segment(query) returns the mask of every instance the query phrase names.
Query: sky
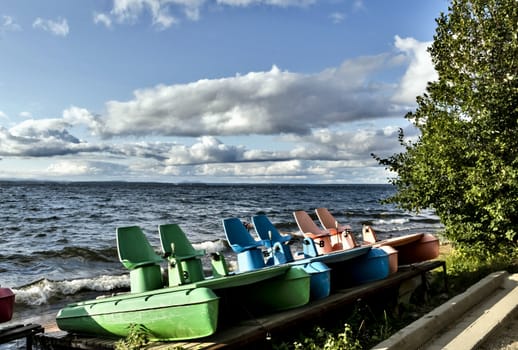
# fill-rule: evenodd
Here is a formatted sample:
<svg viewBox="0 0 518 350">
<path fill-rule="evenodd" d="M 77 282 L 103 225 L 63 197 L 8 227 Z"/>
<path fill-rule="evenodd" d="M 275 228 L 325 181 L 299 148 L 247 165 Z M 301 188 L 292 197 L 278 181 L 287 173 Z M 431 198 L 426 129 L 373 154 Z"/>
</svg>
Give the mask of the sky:
<svg viewBox="0 0 518 350">
<path fill-rule="evenodd" d="M 408 137 L 417 137 L 417 132 L 403 116 L 416 108 L 416 98 L 436 76 L 427 48 L 432 42 L 439 13 L 447 11 L 448 2 L 444 0 L 108 0 L 82 1 L 57 0 L 0 0 L 0 180 L 205 182 L 210 183 L 386 183 L 391 176 L 370 154 L 387 156 L 401 151 L 397 135 L 401 127 Z"/>
</svg>

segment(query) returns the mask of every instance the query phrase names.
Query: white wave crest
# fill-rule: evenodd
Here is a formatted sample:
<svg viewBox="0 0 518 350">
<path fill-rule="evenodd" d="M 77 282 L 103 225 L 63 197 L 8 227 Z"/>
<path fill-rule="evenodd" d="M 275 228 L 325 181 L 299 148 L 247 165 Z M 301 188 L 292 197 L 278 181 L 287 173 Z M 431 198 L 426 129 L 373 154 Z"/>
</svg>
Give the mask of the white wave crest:
<svg viewBox="0 0 518 350">
<path fill-rule="evenodd" d="M 219 240 L 211 241 L 207 241 L 199 243 L 194 243 L 193 246 L 196 249 L 201 249 L 205 250 L 208 254 L 212 253 L 224 251 L 228 249 L 228 245 L 225 240 Z"/>
<path fill-rule="evenodd" d="M 111 276 L 104 275 L 96 277 L 72 280 L 56 281 L 45 279 L 40 280 L 36 282 L 14 290 L 16 303 L 21 303 L 29 305 L 42 305 L 47 303 L 52 296 L 63 295 L 72 295 L 81 290 L 103 291 L 107 291 L 119 288 L 125 288 L 129 287 L 129 275 Z"/>
<path fill-rule="evenodd" d="M 373 222 L 373 225 L 401 225 L 409 222 L 410 220 L 406 218 L 396 218 L 398 219 L 394 219 L 386 220 L 380 219 Z"/>
</svg>

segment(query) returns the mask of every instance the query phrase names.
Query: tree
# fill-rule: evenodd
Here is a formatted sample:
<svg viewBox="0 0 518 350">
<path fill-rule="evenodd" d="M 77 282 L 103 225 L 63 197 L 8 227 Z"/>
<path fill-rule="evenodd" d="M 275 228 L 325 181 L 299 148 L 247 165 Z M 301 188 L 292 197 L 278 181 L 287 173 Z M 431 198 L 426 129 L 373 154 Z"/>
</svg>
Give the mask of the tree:
<svg viewBox="0 0 518 350">
<path fill-rule="evenodd" d="M 417 98 L 417 109 L 405 116 L 420 130 L 420 137 L 415 141 L 405 140 L 404 132 L 400 130 L 399 141 L 404 148 L 403 152 L 384 158 L 374 155 L 378 162 L 398 174 L 389 181 L 397 188 L 396 194 L 387 200 L 407 210 L 418 211 L 427 208 L 433 208 L 445 226 L 445 234 L 457 247 L 485 256 L 490 256 L 499 253 L 518 253 L 518 84 L 518 0 L 452 0 L 447 14 L 442 13 L 436 21 L 437 27 L 433 43 L 429 49 L 439 80 L 429 83 L 425 93 Z"/>
</svg>

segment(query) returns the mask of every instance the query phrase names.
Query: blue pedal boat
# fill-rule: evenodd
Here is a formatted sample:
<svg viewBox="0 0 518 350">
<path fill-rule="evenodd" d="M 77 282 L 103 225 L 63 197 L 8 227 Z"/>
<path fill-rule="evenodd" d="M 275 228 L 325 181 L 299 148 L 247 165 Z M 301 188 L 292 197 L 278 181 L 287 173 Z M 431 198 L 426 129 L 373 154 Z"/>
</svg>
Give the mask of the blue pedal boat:
<svg viewBox="0 0 518 350">
<path fill-rule="evenodd" d="M 266 215 L 258 215 L 251 218 L 255 229 L 260 238 L 267 241 L 271 238 L 269 245 L 273 247 L 273 255 L 274 263 L 282 263 L 287 260 L 290 264 L 324 264 L 330 268 L 330 277 L 332 289 L 364 283 L 374 280 L 385 278 L 388 274 L 385 262 L 386 255 L 379 249 L 375 248 L 373 253 L 373 246 L 364 246 L 343 250 L 338 250 L 323 254 L 319 253 L 318 249 L 313 239 L 309 237 L 305 237 L 303 243 L 303 250 L 302 254 L 297 254 L 295 259 L 286 243 L 286 238 L 280 234 L 276 228 Z"/>
<path fill-rule="evenodd" d="M 251 271 L 259 269 L 268 268 L 268 266 L 292 266 L 296 268 L 300 268 L 310 275 L 310 296 L 311 300 L 315 300 L 324 298 L 328 296 L 330 292 L 330 270 L 324 263 L 308 261 L 300 263 L 291 263 L 293 258 L 287 245 L 281 246 L 279 242 L 286 243 L 290 240 L 276 232 L 270 234 L 275 237 L 269 237 L 269 239 L 255 240 L 241 220 L 237 218 L 228 218 L 223 220 L 223 224 L 227 239 L 231 247 L 238 255 L 238 265 L 240 271 Z M 274 240 L 277 242 L 277 246 L 282 250 L 281 254 L 275 254 L 278 250 L 273 248 Z M 264 256 L 263 247 L 268 249 L 269 255 L 266 262 Z"/>
</svg>

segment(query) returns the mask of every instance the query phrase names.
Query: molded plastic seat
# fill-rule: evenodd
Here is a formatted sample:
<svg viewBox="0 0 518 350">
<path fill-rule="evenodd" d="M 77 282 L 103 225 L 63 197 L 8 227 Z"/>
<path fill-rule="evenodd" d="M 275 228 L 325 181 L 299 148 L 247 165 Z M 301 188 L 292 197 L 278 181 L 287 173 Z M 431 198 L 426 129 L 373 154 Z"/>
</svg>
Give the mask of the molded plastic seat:
<svg viewBox="0 0 518 350">
<path fill-rule="evenodd" d="M 330 231 L 335 230 L 340 234 L 331 236 L 331 240 L 334 245 L 338 243 L 343 245 L 343 249 L 348 249 L 353 248 L 359 245 L 355 238 L 349 225 L 340 225 L 333 215 L 329 211 L 327 208 L 320 207 L 315 210 L 317 216 L 322 226 L 326 229 Z"/>
<path fill-rule="evenodd" d="M 266 215 L 256 215 L 251 218 L 254 227 L 260 239 L 264 242 L 266 242 L 266 246 L 269 248 L 274 248 L 275 243 L 279 243 L 282 249 L 286 262 L 294 261 L 294 259 L 288 243 L 292 239 L 291 235 L 281 235 L 280 233 L 272 223 Z"/>
<path fill-rule="evenodd" d="M 124 266 L 130 270 L 130 274 L 131 292 L 142 292 L 157 289 L 163 287 L 161 273 L 160 264 L 163 260 L 153 249 L 139 226 L 130 226 L 128 227 L 120 227 L 116 229 L 116 236 L 118 253 L 119 259 Z"/>
<path fill-rule="evenodd" d="M 342 245 L 333 247 L 331 240 L 331 234 L 337 234 L 337 232 L 333 232 L 327 231 L 320 229 L 309 215 L 304 210 L 294 211 L 293 214 L 296 222 L 300 230 L 304 236 L 312 239 L 315 241 L 318 251 L 321 254 L 332 252 L 334 250 L 342 250 Z"/>
<path fill-rule="evenodd" d="M 222 220 L 225 233 L 227 240 L 233 251 L 237 253 L 239 271 L 247 271 L 265 267 L 265 264 L 262 251 L 261 251 L 260 247 L 267 245 L 264 241 L 256 241 L 243 224 L 239 218 L 227 218 Z"/>
<path fill-rule="evenodd" d="M 169 262 L 168 266 L 169 286 L 172 286 L 196 282 L 204 279 L 203 269 L 201 257 L 205 255 L 205 250 L 196 250 L 188 239 L 184 232 L 178 224 L 165 224 L 158 227 L 161 245 L 165 256 Z"/>
<path fill-rule="evenodd" d="M 379 240 L 375 232 L 370 225 L 365 225 L 365 223 L 362 227 L 362 236 L 363 242 L 369 244 L 373 244 L 377 242 Z"/>
</svg>

